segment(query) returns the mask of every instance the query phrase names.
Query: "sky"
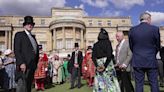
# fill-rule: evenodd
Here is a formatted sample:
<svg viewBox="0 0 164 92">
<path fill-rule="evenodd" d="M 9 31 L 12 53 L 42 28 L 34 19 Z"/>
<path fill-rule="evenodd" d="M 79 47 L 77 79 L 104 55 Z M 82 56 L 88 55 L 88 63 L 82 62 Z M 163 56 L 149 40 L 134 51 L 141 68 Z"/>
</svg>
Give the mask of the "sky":
<svg viewBox="0 0 164 92">
<path fill-rule="evenodd" d="M 141 13 L 146 12 L 150 13 L 152 16 L 152 24 L 159 26 L 164 26 L 164 0 L 0 0 L 0 16 L 10 16 L 19 15 L 24 16 L 28 15 L 37 16 L 51 16 L 51 8 L 54 7 L 65 7 L 82 8 L 84 11 L 85 12 L 85 16 L 98 16 L 102 17 L 119 16 L 130 16 L 132 20 L 132 25 L 136 25 L 139 24 L 139 17 Z"/>
</svg>

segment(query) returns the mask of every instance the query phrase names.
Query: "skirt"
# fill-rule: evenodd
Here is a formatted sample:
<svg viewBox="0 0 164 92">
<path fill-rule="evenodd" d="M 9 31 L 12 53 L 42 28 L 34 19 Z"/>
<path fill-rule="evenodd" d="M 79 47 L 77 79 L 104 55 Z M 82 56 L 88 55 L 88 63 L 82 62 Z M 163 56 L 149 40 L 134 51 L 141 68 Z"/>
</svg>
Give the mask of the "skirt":
<svg viewBox="0 0 164 92">
<path fill-rule="evenodd" d="M 116 72 L 114 66 L 113 61 L 111 61 L 106 68 L 105 71 L 101 72 L 101 73 L 97 71 L 96 70 L 96 74 L 94 80 L 95 82 L 93 88 L 93 92 L 121 92 L 120 89 L 120 87 L 117 79 Z M 97 62 L 98 66 L 104 65 L 104 62 L 105 64 L 107 58 L 105 57 L 103 58 L 97 59 Z"/>
</svg>

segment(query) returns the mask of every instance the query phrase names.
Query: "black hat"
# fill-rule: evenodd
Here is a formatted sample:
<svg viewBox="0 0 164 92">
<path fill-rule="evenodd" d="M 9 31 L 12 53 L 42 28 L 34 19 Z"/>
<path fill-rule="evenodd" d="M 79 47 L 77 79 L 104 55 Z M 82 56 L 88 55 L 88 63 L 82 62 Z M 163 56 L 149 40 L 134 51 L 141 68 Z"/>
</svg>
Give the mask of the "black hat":
<svg viewBox="0 0 164 92">
<path fill-rule="evenodd" d="M 108 33 L 103 27 L 102 29 L 101 27 L 100 32 L 98 36 L 98 40 L 108 40 L 109 38 Z"/>
<path fill-rule="evenodd" d="M 24 19 L 23 27 L 24 26 L 27 24 L 32 24 L 34 27 L 35 23 L 33 21 L 33 17 L 31 16 L 25 16 Z"/>
<path fill-rule="evenodd" d="M 87 49 L 87 50 L 91 49 L 92 51 L 92 46 L 88 46 Z"/>
<path fill-rule="evenodd" d="M 79 47 L 78 43 L 75 43 L 75 47 Z"/>
<path fill-rule="evenodd" d="M 41 49 L 42 51 L 42 45 L 38 45 L 40 51 Z"/>
</svg>

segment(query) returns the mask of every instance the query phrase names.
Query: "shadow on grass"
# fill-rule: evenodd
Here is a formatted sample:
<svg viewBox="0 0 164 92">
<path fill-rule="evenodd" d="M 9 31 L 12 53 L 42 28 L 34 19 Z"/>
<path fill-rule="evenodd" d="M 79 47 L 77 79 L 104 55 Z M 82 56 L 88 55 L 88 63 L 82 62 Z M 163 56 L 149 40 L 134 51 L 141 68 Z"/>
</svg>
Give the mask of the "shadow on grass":
<svg viewBox="0 0 164 92">
<path fill-rule="evenodd" d="M 45 85 L 45 89 L 49 89 L 55 87 L 52 83 L 51 85 Z"/>
</svg>

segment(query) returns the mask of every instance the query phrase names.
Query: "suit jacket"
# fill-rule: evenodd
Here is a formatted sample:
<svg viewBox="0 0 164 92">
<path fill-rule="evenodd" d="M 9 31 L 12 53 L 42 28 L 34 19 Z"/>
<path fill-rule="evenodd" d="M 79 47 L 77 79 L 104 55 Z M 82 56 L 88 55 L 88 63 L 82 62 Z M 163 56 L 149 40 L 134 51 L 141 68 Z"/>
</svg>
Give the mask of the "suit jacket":
<svg viewBox="0 0 164 92">
<path fill-rule="evenodd" d="M 132 56 L 131 50 L 130 50 L 129 46 L 129 42 L 126 40 L 125 40 L 120 49 L 120 51 L 119 51 L 117 60 L 119 60 L 119 63 L 120 65 L 123 64 L 127 65 L 127 67 L 126 71 L 130 71 L 130 63 Z"/>
<path fill-rule="evenodd" d="M 69 59 L 68 68 L 69 72 L 71 73 L 73 66 L 74 68 L 75 56 L 75 51 L 73 51 L 72 54 L 70 61 Z M 77 60 L 80 68 L 80 70 L 82 66 L 83 56 L 81 51 L 78 51 L 78 60 Z"/>
<path fill-rule="evenodd" d="M 14 51 L 16 59 L 16 68 L 17 66 L 16 73 L 16 80 L 20 78 L 21 76 L 22 78 L 22 74 L 20 70 L 20 66 L 21 64 L 25 64 L 27 69 L 31 71 L 35 71 L 35 69 L 36 69 L 39 57 L 39 52 L 38 43 L 37 46 L 37 51 L 35 52 L 32 45 L 30 40 L 28 36 L 25 31 L 20 31 L 22 32 L 18 32 L 15 34 L 14 43 Z M 35 37 L 33 36 L 35 40 L 36 41 Z"/>
<path fill-rule="evenodd" d="M 132 66 L 134 67 L 151 68 L 156 68 L 157 66 L 156 55 L 160 48 L 160 37 L 159 28 L 155 26 L 143 22 L 136 26 L 131 28 L 129 34 L 129 40 L 130 48 L 133 54 L 132 59 Z"/>
</svg>

